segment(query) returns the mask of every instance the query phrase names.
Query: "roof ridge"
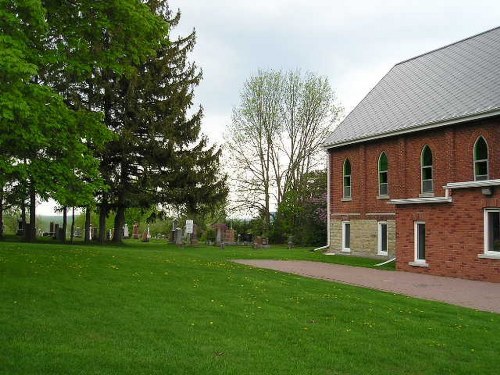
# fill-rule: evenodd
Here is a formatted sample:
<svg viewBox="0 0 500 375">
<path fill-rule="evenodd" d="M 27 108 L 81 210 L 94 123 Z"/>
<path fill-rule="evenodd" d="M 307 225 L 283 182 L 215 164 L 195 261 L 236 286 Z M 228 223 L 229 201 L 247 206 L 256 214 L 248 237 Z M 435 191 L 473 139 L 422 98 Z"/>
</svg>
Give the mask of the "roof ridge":
<svg viewBox="0 0 500 375">
<path fill-rule="evenodd" d="M 462 39 L 448 44 L 424 53 L 418 55 L 405 60 L 399 62 L 394 65 L 394 67 L 407 62 L 418 58 L 435 52 L 452 46 L 477 37 L 484 34 L 491 32 L 495 30 L 500 29 L 500 26 L 498 26 L 487 30 L 468 37 Z"/>
</svg>

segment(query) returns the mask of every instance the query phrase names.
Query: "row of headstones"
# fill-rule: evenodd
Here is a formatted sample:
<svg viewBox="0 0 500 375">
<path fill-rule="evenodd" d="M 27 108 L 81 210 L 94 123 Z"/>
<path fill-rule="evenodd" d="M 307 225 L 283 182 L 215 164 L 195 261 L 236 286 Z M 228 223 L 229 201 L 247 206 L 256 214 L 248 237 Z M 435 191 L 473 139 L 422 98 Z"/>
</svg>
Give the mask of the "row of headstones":
<svg viewBox="0 0 500 375">
<path fill-rule="evenodd" d="M 149 225 L 141 236 L 139 230 L 139 225 L 136 223 L 134 223 L 133 228 L 132 238 L 137 239 L 142 239 L 142 241 L 147 242 L 151 239 L 150 230 Z M 97 239 L 99 235 L 99 228 L 95 227 L 90 224 L 90 228 L 89 236 L 90 240 Z M 129 227 L 126 223 L 122 229 L 122 238 L 126 239 L 130 238 Z M 114 236 L 114 229 L 108 229 L 106 233 L 106 239 L 111 240 Z"/>
</svg>

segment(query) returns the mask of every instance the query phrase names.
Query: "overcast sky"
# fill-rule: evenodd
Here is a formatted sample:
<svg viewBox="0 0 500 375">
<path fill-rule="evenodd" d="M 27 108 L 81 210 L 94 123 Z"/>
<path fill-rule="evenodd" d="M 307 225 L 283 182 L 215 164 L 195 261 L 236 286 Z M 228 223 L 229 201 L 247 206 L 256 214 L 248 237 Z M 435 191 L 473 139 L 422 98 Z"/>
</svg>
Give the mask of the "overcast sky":
<svg viewBox="0 0 500 375">
<path fill-rule="evenodd" d="M 240 92 L 245 81 L 260 69 L 291 70 L 299 69 L 312 72 L 328 78 L 347 114 L 390 69 L 396 63 L 495 27 L 500 26 L 500 1 L 478 0 L 474 1 L 406 0 L 372 1 L 304 0 L 170 0 L 172 10 L 181 9 L 182 16 L 179 26 L 173 30 L 174 34 L 186 34 L 194 28 L 197 33 L 197 42 L 192 58 L 203 71 L 203 81 L 196 90 L 196 102 L 204 107 L 203 131 L 215 142 L 221 143 L 223 130 L 230 123 L 232 108 L 238 105 Z"/>
<path fill-rule="evenodd" d="M 196 105 L 202 105 L 204 109 L 203 132 L 208 135 L 212 142 L 222 143 L 222 134 L 231 120 L 232 108 L 238 105 L 240 92 L 245 81 L 260 69 L 295 70 L 309 71 L 328 78 L 347 114 L 396 63 L 495 27 L 500 26 L 500 0 L 391 0 L 387 1 L 347 0 L 170 0 L 172 10 L 181 9 L 182 16 L 179 26 L 173 30 L 173 35 L 185 35 L 194 29 L 197 33 L 197 42 L 191 58 L 203 71 L 203 79 L 196 91 Z M 54 205 L 44 204 L 38 208 L 38 214 L 52 214 Z"/>
</svg>

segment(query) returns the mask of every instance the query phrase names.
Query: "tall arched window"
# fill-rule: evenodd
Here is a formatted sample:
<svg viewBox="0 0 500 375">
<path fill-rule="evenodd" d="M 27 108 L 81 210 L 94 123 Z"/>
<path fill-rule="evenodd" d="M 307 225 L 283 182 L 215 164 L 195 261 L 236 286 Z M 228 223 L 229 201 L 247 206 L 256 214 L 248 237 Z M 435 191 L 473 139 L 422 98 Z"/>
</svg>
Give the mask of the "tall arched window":
<svg viewBox="0 0 500 375">
<path fill-rule="evenodd" d="M 433 193 L 433 161 L 432 152 L 430 148 L 426 145 L 422 150 L 421 159 L 421 169 L 422 189 L 422 193 Z"/>
<path fill-rule="evenodd" d="M 349 159 L 346 159 L 344 163 L 343 170 L 343 197 L 346 198 L 351 198 L 351 165 Z"/>
<path fill-rule="evenodd" d="M 386 196 L 389 194 L 388 185 L 388 159 L 385 153 L 386 152 L 382 152 L 379 158 L 378 165 L 379 188 L 379 195 L 382 196 Z"/>
<path fill-rule="evenodd" d="M 481 135 L 477 140 L 474 146 L 474 176 L 475 180 L 488 180 L 489 178 L 488 152 L 488 147 L 486 141 Z"/>
</svg>

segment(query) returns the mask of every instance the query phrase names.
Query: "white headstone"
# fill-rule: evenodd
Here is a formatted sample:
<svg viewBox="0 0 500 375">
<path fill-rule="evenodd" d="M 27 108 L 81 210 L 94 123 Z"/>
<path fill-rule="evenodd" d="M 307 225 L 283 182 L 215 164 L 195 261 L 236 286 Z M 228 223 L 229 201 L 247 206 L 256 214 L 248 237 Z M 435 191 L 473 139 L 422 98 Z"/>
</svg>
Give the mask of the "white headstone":
<svg viewBox="0 0 500 375">
<path fill-rule="evenodd" d="M 123 234 L 124 238 L 128 238 L 129 237 L 129 233 L 128 224 L 125 223 L 124 228 Z"/>
<path fill-rule="evenodd" d="M 186 234 L 192 234 L 193 232 L 193 220 L 186 220 Z"/>
</svg>

